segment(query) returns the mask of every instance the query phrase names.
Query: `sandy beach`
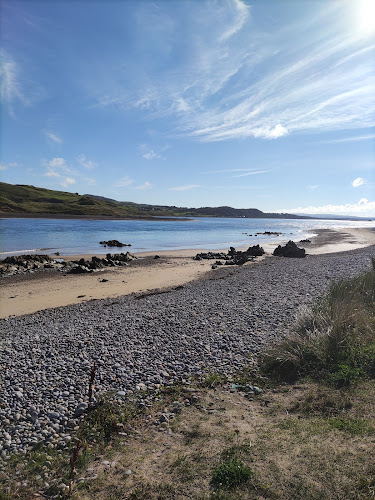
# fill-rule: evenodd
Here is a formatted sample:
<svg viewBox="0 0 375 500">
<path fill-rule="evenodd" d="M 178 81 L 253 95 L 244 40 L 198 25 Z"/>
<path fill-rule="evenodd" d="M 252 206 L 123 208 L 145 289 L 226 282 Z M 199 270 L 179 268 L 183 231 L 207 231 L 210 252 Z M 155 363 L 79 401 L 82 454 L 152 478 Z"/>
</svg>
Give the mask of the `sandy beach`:
<svg viewBox="0 0 375 500">
<path fill-rule="evenodd" d="M 153 390 L 160 384 L 187 383 L 191 377 L 201 376 L 210 371 L 230 376 L 249 363 L 249 358 L 290 330 L 297 317 L 326 292 L 332 281 L 355 276 L 368 269 L 375 254 L 375 245 L 360 248 L 374 236 L 363 232 L 339 234 L 324 230 L 310 243 L 308 252 L 329 249 L 334 245 L 339 249 L 349 247 L 353 250 L 334 253 L 309 254 L 304 258 L 285 258 L 268 255 L 240 266 L 221 266 L 211 271 L 211 261 L 196 261 L 186 256 L 160 255 L 160 260 L 150 256 L 131 262 L 128 267 L 77 275 L 64 275 L 55 269 L 48 268 L 34 273 L 3 278 L 3 314 L 15 313 L 1 321 L 0 364 L 4 367 L 1 385 L 1 400 L 0 419 L 5 431 L 0 435 L 1 457 L 6 459 L 12 453 L 25 451 L 46 440 L 54 447 L 68 450 L 72 427 L 78 425 L 83 403 L 87 398 L 87 381 L 94 362 L 98 365 L 95 387 L 95 397 L 109 392 L 120 399 L 137 390 Z"/>
<path fill-rule="evenodd" d="M 161 259 L 154 259 L 155 253 L 137 253 L 138 260 L 133 262 L 128 267 L 102 270 L 91 274 L 81 275 L 65 275 L 60 272 L 46 273 L 37 273 L 29 275 L 18 275 L 1 279 L 0 302 L 0 318 L 33 313 L 40 310 L 84 302 L 96 299 L 113 298 L 134 293 L 148 293 L 152 291 L 177 287 L 206 276 L 211 272 L 212 261 L 195 261 L 191 258 L 201 251 L 208 250 L 194 250 L 162 251 L 156 253 Z M 315 231 L 316 235 L 309 243 L 301 244 L 309 255 L 316 255 L 353 250 L 375 244 L 375 231 L 370 229 L 354 228 L 349 228 L 344 230 L 336 231 L 327 229 Z M 67 260 L 90 259 L 92 255 L 77 255 L 68 257 L 60 256 Z M 272 253 L 275 247 L 274 243 L 268 243 L 263 245 L 267 255 Z M 257 265 L 258 259 L 253 263 L 247 263 L 246 266 Z M 100 258 L 106 254 L 98 254 Z"/>
</svg>

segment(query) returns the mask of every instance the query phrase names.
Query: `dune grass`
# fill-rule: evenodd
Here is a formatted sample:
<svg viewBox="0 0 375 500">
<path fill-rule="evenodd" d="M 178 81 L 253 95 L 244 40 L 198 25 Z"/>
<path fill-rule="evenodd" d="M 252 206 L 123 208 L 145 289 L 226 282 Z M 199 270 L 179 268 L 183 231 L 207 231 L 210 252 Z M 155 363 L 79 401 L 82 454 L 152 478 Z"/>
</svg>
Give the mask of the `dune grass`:
<svg viewBox="0 0 375 500">
<path fill-rule="evenodd" d="M 260 368 L 263 373 L 279 381 L 293 381 L 307 376 L 317 380 L 323 380 L 338 387 L 350 385 L 357 380 L 375 378 L 375 259 L 372 258 L 370 269 L 357 277 L 333 283 L 327 295 L 323 298 L 311 309 L 304 312 L 298 320 L 295 329 L 280 342 L 269 349 L 260 357 Z"/>
</svg>

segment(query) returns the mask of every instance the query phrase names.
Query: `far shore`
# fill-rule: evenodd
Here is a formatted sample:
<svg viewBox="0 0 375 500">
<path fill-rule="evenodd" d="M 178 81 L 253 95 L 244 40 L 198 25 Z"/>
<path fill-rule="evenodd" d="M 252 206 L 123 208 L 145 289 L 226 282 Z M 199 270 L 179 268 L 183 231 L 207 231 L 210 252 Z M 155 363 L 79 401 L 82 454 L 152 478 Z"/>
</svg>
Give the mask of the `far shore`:
<svg viewBox="0 0 375 500">
<path fill-rule="evenodd" d="M 179 220 L 188 221 L 192 219 L 187 217 L 149 216 L 126 217 L 116 216 L 94 215 L 84 215 L 64 214 L 60 214 L 28 213 L 0 213 L 0 219 L 16 218 L 21 219 L 36 219 L 40 218 L 47 219 L 90 220 L 126 220 L 161 221 L 174 221 Z"/>
<path fill-rule="evenodd" d="M 208 251 L 204 249 L 186 249 L 182 250 L 143 252 L 136 253 L 138 259 L 125 268 L 108 268 L 91 274 L 77 275 L 64 275 L 60 272 L 26 274 L 3 278 L 1 279 L 0 302 L 0 318 L 33 313 L 40 310 L 83 302 L 95 299 L 113 298 L 134 293 L 141 293 L 145 294 L 181 286 L 191 281 L 205 278 L 217 271 L 211 271 L 212 260 L 195 261 L 191 258 L 198 253 Z M 347 228 L 340 230 L 315 230 L 310 242 L 298 243 L 305 248 L 308 255 L 343 252 L 365 247 L 371 245 L 375 245 L 375 229 L 353 228 Z M 264 258 L 277 258 L 271 256 L 276 244 L 271 242 L 262 245 L 266 252 L 266 256 L 244 265 L 256 265 Z M 92 255 L 61 255 L 58 257 L 67 260 L 91 259 Z M 107 253 L 118 253 L 119 249 L 109 248 Z M 156 254 L 161 259 L 153 259 Z M 96 255 L 105 257 L 105 253 Z M 228 248 L 221 250 L 226 252 Z M 50 256 L 56 258 L 54 254 Z"/>
</svg>

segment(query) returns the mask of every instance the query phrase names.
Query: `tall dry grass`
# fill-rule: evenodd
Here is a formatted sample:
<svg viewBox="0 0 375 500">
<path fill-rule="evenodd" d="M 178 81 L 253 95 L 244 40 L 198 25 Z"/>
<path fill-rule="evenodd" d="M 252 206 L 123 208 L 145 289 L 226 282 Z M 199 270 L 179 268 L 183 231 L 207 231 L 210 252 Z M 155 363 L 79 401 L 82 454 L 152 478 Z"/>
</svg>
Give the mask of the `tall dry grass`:
<svg viewBox="0 0 375 500">
<path fill-rule="evenodd" d="M 359 378 L 375 376 L 375 259 L 371 258 L 371 269 L 356 277 L 332 283 L 327 294 L 311 308 L 303 311 L 297 319 L 294 329 L 277 344 L 268 349 L 260 358 L 260 366 L 263 372 L 277 380 L 292 381 L 305 376 L 310 376 L 317 379 L 323 378 L 339 385 L 348 384 Z"/>
</svg>

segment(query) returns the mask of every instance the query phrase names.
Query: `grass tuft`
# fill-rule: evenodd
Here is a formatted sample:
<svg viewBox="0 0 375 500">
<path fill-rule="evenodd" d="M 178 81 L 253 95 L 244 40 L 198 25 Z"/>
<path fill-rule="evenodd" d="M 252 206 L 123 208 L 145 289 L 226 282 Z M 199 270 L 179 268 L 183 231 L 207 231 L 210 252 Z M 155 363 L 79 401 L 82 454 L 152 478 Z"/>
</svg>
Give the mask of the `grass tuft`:
<svg viewBox="0 0 375 500">
<path fill-rule="evenodd" d="M 220 463 L 214 470 L 212 476 L 211 484 L 216 488 L 231 489 L 238 487 L 238 486 L 247 482 L 252 478 L 253 474 L 252 470 L 244 465 L 242 461 L 235 458 L 227 458 Z"/>
<path fill-rule="evenodd" d="M 260 358 L 261 372 L 278 381 L 292 382 L 302 377 L 311 377 L 316 380 L 323 380 L 337 387 L 348 386 L 355 382 L 375 377 L 375 260 L 372 258 L 372 269 L 354 278 L 337 282 L 332 284 L 327 295 L 312 308 L 306 311 L 299 317 L 294 331 L 283 339 L 280 343 L 267 350 Z"/>
</svg>

